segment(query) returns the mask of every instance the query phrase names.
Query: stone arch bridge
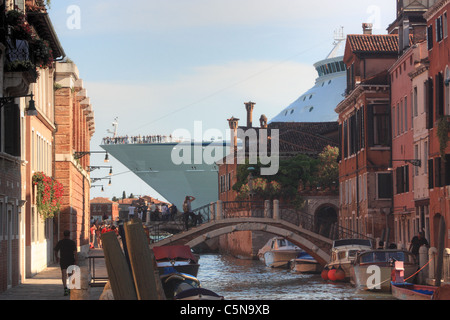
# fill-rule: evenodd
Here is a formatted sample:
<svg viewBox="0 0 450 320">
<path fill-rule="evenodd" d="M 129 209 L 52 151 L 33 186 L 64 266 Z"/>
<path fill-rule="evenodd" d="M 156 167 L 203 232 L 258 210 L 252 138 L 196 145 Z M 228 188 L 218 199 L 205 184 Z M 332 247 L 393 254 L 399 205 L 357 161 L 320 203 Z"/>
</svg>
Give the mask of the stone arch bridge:
<svg viewBox="0 0 450 320">
<path fill-rule="evenodd" d="M 207 240 L 229 233 L 240 231 L 263 231 L 278 236 L 282 236 L 307 252 L 323 265 L 329 261 L 333 240 L 347 238 L 359 238 L 363 237 L 339 226 L 335 222 L 331 225 L 326 221 L 321 221 L 316 217 L 282 205 L 276 200 L 272 201 L 248 201 L 218 202 L 197 209 L 193 212 L 202 219 L 202 223 L 185 231 L 182 221 L 157 224 L 159 230 L 175 231 L 181 229 L 184 230 L 155 243 L 150 246 L 179 245 L 186 245 L 194 247 Z"/>
</svg>

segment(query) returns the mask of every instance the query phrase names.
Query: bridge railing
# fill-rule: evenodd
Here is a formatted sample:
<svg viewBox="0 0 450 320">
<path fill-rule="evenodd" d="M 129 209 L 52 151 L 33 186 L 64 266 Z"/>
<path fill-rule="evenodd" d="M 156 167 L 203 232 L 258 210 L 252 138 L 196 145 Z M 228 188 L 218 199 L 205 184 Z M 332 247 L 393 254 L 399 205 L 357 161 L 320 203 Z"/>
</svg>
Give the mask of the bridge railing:
<svg viewBox="0 0 450 320">
<path fill-rule="evenodd" d="M 288 203 L 280 203 L 277 201 L 219 201 L 215 203 L 208 204 L 193 210 L 194 215 L 196 218 L 196 225 L 200 225 L 211 221 L 235 218 L 269 218 L 282 220 L 290 223 L 312 232 L 333 240 L 351 238 L 367 239 L 368 237 L 364 235 L 345 228 L 339 225 L 338 222 L 334 222 L 316 217 L 297 209 Z M 180 214 L 178 222 L 184 225 L 183 214 Z"/>
<path fill-rule="evenodd" d="M 229 202 L 222 202 L 222 219 L 233 218 L 249 217 L 258 218 L 264 218 L 264 202 L 258 201 L 231 201 Z"/>
</svg>

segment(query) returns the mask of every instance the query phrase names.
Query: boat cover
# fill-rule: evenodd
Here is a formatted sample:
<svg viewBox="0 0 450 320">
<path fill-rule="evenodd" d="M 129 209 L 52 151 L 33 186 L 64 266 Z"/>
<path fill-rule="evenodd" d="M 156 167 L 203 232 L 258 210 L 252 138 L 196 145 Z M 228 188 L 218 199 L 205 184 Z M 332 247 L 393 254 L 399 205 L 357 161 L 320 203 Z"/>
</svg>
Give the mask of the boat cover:
<svg viewBox="0 0 450 320">
<path fill-rule="evenodd" d="M 223 297 L 210 290 L 202 288 L 193 288 L 191 289 L 185 290 L 181 292 L 177 295 L 175 297 L 176 300 L 179 300 L 193 298 L 208 300 L 208 298 L 213 300 L 217 300 L 218 299 L 222 301 Z"/>
<path fill-rule="evenodd" d="M 197 262 L 196 258 L 191 251 L 190 247 L 188 246 L 179 245 L 177 246 L 166 246 L 154 247 L 153 250 L 155 257 L 156 260 L 162 260 L 167 259 L 171 260 L 180 259 L 189 259 L 195 262 Z"/>
</svg>

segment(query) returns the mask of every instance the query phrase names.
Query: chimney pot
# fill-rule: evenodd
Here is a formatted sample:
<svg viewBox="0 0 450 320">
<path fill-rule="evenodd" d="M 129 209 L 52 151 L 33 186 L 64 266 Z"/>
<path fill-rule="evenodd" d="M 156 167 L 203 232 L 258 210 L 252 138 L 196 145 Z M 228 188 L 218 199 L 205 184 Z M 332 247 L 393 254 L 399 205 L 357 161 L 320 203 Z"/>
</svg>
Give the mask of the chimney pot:
<svg viewBox="0 0 450 320">
<path fill-rule="evenodd" d="M 369 23 L 363 23 L 362 26 L 363 30 L 363 34 L 371 35 L 372 34 L 373 24 Z"/>
</svg>

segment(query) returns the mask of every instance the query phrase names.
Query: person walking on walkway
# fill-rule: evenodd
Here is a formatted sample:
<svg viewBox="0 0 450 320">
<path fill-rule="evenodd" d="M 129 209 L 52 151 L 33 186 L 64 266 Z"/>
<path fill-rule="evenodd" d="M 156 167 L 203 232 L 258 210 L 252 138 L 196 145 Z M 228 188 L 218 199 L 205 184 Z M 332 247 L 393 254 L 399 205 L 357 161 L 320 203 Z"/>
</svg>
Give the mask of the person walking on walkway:
<svg viewBox="0 0 450 320">
<path fill-rule="evenodd" d="M 70 239 L 70 231 L 65 229 L 64 233 L 64 238 L 58 242 L 54 249 L 54 253 L 56 262 L 60 264 L 61 271 L 62 275 L 62 281 L 64 289 L 64 294 L 66 297 L 69 293 L 67 286 L 67 268 L 71 265 L 78 265 L 77 250 L 76 243 Z M 59 256 L 57 255 L 59 251 Z"/>
</svg>

